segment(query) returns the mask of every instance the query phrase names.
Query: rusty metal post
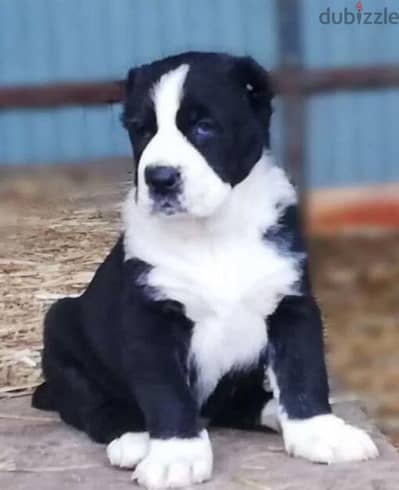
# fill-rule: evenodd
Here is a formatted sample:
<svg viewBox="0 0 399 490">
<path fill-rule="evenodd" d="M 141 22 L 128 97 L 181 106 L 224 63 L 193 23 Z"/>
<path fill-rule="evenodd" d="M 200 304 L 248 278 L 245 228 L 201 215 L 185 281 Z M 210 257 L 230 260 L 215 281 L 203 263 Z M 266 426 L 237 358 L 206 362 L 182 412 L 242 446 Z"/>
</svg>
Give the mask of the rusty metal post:
<svg viewBox="0 0 399 490">
<path fill-rule="evenodd" d="M 302 209 L 304 205 L 304 198 L 307 184 L 305 162 L 306 140 L 305 99 L 301 92 L 282 95 L 282 117 L 283 165 L 288 171 L 298 190 Z M 302 2 L 298 0 L 277 0 L 275 3 L 277 11 L 279 52 L 279 68 L 286 77 L 295 77 L 295 73 L 301 70 L 303 66 L 303 50 L 301 28 L 301 14 Z"/>
</svg>

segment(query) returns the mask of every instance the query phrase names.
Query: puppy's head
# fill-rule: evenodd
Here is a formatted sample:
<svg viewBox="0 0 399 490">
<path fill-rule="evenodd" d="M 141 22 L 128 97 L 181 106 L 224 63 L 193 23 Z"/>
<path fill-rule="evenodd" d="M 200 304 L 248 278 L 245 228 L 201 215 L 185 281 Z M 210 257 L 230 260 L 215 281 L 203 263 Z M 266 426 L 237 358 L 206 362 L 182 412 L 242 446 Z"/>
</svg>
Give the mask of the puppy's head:
<svg viewBox="0 0 399 490">
<path fill-rule="evenodd" d="M 126 97 L 122 119 L 130 137 L 136 163 L 135 175 L 137 190 L 137 204 L 152 213 L 158 213 L 166 216 L 186 214 L 196 217 L 208 217 L 222 205 L 234 186 L 244 180 L 261 156 L 264 147 L 269 145 L 269 128 L 272 94 L 267 72 L 251 58 L 212 53 L 201 53 L 191 52 L 168 58 L 130 70 L 126 84 Z"/>
</svg>

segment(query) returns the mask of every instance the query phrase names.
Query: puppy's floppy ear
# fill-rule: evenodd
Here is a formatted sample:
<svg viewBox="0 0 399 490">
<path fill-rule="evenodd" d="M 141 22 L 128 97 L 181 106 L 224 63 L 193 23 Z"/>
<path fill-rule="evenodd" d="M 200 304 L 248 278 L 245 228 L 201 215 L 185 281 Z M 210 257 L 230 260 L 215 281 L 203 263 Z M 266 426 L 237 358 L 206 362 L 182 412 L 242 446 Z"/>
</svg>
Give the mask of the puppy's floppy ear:
<svg viewBox="0 0 399 490">
<path fill-rule="evenodd" d="M 127 77 L 125 81 L 125 91 L 127 95 L 131 92 L 134 86 L 135 81 L 137 73 L 137 69 L 135 68 L 131 68 L 133 69 L 130 69 L 127 75 Z"/>
<path fill-rule="evenodd" d="M 131 68 L 128 73 L 127 76 L 123 82 L 123 109 L 120 118 L 122 124 L 127 130 L 127 116 L 129 101 L 129 96 L 133 89 L 135 83 L 137 72 L 137 68 Z"/>
<path fill-rule="evenodd" d="M 267 71 L 251 57 L 240 57 L 235 60 L 234 72 L 237 79 L 241 86 L 246 92 L 249 101 L 254 111 L 260 118 L 263 124 L 268 125 L 272 110 L 271 102 L 274 95 L 271 85 L 270 77 Z"/>
</svg>

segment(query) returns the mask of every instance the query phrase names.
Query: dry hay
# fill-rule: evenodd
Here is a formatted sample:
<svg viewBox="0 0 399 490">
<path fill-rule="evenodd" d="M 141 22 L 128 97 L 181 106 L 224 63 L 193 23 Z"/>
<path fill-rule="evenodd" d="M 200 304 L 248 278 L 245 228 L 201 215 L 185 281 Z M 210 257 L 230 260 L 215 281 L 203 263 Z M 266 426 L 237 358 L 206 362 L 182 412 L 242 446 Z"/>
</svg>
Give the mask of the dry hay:
<svg viewBox="0 0 399 490">
<path fill-rule="evenodd" d="M 80 182 L 63 173 L 59 175 L 45 174 L 42 179 L 16 178 L 10 177 L 0 187 L 0 228 L 1 232 L 0 255 L 0 396 L 18 396 L 32 390 L 40 381 L 40 366 L 43 316 L 49 305 L 55 300 L 66 295 L 77 295 L 85 287 L 117 236 L 119 227 L 119 204 L 127 184 L 117 184 L 114 177 L 110 183 L 101 176 L 89 181 L 86 177 Z"/>
<path fill-rule="evenodd" d="M 328 359 L 333 372 L 338 374 L 339 378 L 349 389 L 363 400 L 369 412 L 376 420 L 380 428 L 399 446 L 399 263 L 399 233 L 386 233 L 342 236 L 314 239 L 312 245 L 312 259 L 314 283 L 326 319 L 327 329 Z"/>
</svg>

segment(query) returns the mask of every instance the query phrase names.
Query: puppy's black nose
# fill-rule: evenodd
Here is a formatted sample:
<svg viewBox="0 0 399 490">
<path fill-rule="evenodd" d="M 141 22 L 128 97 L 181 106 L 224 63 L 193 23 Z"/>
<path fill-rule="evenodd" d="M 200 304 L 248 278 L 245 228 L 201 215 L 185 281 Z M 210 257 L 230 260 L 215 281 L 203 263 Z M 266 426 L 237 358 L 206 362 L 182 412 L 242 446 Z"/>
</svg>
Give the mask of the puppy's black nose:
<svg viewBox="0 0 399 490">
<path fill-rule="evenodd" d="M 177 190 L 181 180 L 181 178 L 179 170 L 173 167 L 167 166 L 150 166 L 145 168 L 145 174 L 144 172 L 145 181 L 151 190 L 158 193 L 166 193 L 171 192 Z"/>
</svg>

